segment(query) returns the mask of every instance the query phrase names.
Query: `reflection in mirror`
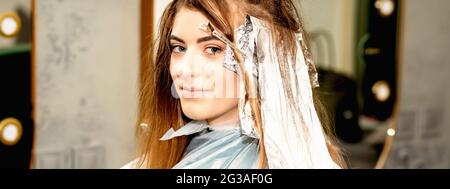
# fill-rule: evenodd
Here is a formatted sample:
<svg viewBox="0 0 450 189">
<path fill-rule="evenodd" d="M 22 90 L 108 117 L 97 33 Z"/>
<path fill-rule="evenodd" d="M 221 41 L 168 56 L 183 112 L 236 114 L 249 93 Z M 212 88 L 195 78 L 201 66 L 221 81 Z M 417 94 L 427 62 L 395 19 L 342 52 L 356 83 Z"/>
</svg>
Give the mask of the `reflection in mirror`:
<svg viewBox="0 0 450 189">
<path fill-rule="evenodd" d="M 393 115 L 394 107 L 397 97 L 397 46 L 398 0 L 363 0 L 359 1 L 353 0 L 340 1 L 320 0 L 305 0 L 300 2 L 309 32 L 310 41 L 317 66 L 319 70 L 322 97 L 334 122 L 336 134 L 340 140 L 350 168 L 381 168 L 383 163 L 376 165 L 381 161 L 380 157 L 384 149 L 388 130 L 392 133 L 396 130 L 389 129 L 395 119 Z"/>
<path fill-rule="evenodd" d="M 25 169 L 30 167 L 34 130 L 32 119 L 31 100 L 31 17 L 31 0 L 16 0 L 12 1 L 0 1 L 0 89 L 1 93 L 0 97 L 0 168 L 18 168 Z"/>
</svg>

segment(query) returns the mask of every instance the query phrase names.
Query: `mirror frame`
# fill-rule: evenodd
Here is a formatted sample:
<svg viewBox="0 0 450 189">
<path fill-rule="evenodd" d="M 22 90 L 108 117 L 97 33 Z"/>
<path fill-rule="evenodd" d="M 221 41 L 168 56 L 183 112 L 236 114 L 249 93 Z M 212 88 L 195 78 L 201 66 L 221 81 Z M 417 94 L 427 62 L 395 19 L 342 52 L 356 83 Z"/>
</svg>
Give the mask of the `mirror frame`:
<svg viewBox="0 0 450 189">
<path fill-rule="evenodd" d="M 385 168 L 386 162 L 388 161 L 395 139 L 397 132 L 398 125 L 400 104 L 401 89 L 402 83 L 401 78 L 401 71 L 403 60 L 402 56 L 404 47 L 404 26 L 405 20 L 404 11 L 404 6 L 405 0 L 399 0 L 398 12 L 398 22 L 397 29 L 398 27 L 397 38 L 397 50 L 396 48 L 397 59 L 396 63 L 397 69 L 396 73 L 397 89 L 397 94 L 394 106 L 393 115 L 393 119 L 387 131 L 386 135 L 385 142 L 382 152 L 378 158 L 378 160 L 375 166 L 375 169 L 381 169 Z"/>
</svg>

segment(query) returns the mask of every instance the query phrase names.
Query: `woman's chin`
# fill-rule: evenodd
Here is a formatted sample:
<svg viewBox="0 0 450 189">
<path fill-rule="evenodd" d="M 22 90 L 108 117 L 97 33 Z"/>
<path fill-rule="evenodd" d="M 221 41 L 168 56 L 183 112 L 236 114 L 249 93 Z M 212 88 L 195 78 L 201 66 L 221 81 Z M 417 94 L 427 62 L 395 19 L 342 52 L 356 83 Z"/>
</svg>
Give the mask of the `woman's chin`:
<svg viewBox="0 0 450 189">
<path fill-rule="evenodd" d="M 206 120 L 210 117 L 204 114 L 194 113 L 187 112 L 183 112 L 185 116 L 192 120 L 202 121 L 204 120 Z"/>
<path fill-rule="evenodd" d="M 205 120 L 209 118 L 210 116 L 208 115 L 212 112 L 209 107 L 211 107 L 209 105 L 204 103 L 201 99 L 182 99 L 182 110 L 184 114 L 184 115 L 193 120 Z"/>
</svg>

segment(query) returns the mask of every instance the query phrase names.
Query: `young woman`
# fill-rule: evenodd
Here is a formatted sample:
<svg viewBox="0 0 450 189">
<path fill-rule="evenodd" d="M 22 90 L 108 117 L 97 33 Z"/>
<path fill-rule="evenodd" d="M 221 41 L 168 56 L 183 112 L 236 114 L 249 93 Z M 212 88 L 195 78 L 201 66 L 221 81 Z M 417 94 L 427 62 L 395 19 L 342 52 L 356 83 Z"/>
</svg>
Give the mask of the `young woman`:
<svg viewBox="0 0 450 189">
<path fill-rule="evenodd" d="M 123 168 L 203 168 L 225 169 L 278 168 L 345 168 L 338 148 L 334 144 L 330 127 L 321 105 L 315 94 L 318 86 L 317 75 L 307 47 L 303 25 L 292 2 L 287 0 L 173 0 L 166 9 L 161 19 L 159 34 L 155 52 L 151 52 L 153 59 L 148 62 L 148 70 L 144 70 L 145 80 L 140 103 L 141 112 L 137 134 L 139 141 L 139 151 L 138 158 Z"/>
</svg>

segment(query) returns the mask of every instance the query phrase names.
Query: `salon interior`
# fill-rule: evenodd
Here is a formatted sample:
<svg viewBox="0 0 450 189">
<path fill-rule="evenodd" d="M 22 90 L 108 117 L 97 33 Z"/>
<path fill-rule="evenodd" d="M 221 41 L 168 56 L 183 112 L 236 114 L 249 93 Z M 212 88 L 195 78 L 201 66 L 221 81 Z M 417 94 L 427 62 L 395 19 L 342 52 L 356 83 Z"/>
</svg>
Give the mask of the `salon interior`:
<svg viewBox="0 0 450 189">
<path fill-rule="evenodd" d="M 132 160 L 135 154 L 135 124 L 139 110 L 138 102 L 143 58 L 154 37 L 163 10 L 169 1 L 161 0 L 106 0 L 84 1 L 60 0 L 0 0 L 0 169 L 116 169 Z M 335 131 L 350 169 L 450 169 L 450 138 L 446 137 L 450 132 L 450 72 L 450 0 L 294 0 L 304 20 L 315 62 L 319 72 L 320 92 L 335 127 Z"/>
</svg>

